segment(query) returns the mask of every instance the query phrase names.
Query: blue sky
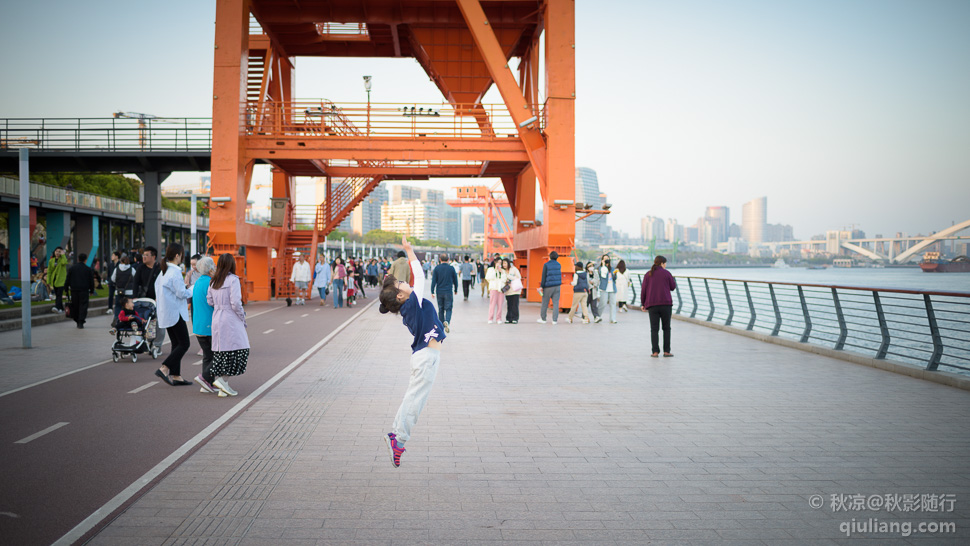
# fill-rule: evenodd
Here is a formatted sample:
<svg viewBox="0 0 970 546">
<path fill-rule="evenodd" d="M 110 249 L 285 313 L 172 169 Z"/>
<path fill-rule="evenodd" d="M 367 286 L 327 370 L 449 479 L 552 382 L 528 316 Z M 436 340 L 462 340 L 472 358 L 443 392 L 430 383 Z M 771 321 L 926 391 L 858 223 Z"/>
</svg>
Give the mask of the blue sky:
<svg viewBox="0 0 970 546">
<path fill-rule="evenodd" d="M 689 226 L 708 205 L 729 205 L 733 222 L 740 223 L 742 202 L 768 196 L 768 222 L 792 224 L 799 239 L 854 223 L 870 234 L 927 233 L 970 218 L 970 29 L 970 2 L 964 0 L 736 1 L 578 1 L 577 5 L 577 165 L 594 168 L 615 207 L 609 223 L 622 230 L 638 233 L 640 216 L 674 217 Z M 36 0 L 6 3 L 0 23 L 1 71 L 0 117 L 107 117 L 117 109 L 166 116 L 210 116 L 214 1 L 145 2 Z M 361 75 L 374 75 L 373 102 L 439 102 L 440 96 L 414 60 L 298 59 L 296 96 L 349 102 L 365 100 Z"/>
</svg>

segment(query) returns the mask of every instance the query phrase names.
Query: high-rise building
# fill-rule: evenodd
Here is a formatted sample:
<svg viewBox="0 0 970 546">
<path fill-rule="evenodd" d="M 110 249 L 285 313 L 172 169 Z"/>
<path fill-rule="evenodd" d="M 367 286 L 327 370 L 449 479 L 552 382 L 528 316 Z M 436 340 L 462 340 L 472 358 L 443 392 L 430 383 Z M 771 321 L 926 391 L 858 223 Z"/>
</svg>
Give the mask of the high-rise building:
<svg viewBox="0 0 970 546">
<path fill-rule="evenodd" d="M 350 216 L 341 223 L 338 229 L 344 230 L 361 235 L 365 235 L 369 232 L 375 229 L 381 229 L 381 207 L 388 202 L 388 191 L 382 182 L 354 209 Z"/>
<path fill-rule="evenodd" d="M 767 197 L 760 197 L 752 200 L 744 204 L 742 210 L 742 237 L 750 244 L 754 244 L 761 243 L 766 241 L 767 215 Z"/>
<path fill-rule="evenodd" d="M 729 220 L 729 209 L 725 206 L 708 206 L 705 212 L 705 218 L 709 220 L 712 226 L 714 241 L 715 244 L 727 241 L 729 232 L 730 221 Z"/>
<path fill-rule="evenodd" d="M 670 218 L 666 221 L 665 230 L 665 240 L 669 242 L 679 242 L 685 240 L 684 233 L 684 226 L 678 223 L 676 219 Z"/>
<path fill-rule="evenodd" d="M 484 234 L 484 215 L 469 211 L 462 217 L 462 234 L 461 245 L 473 245 L 477 241 L 483 240 Z"/>
<path fill-rule="evenodd" d="M 460 245 L 462 240 L 462 227 L 461 208 L 446 205 L 443 207 L 442 224 L 442 240 L 446 241 L 454 245 Z"/>
<path fill-rule="evenodd" d="M 446 205 L 443 191 L 402 185 L 394 185 L 391 191 L 390 204 L 398 204 L 416 200 L 420 200 L 423 204 L 432 208 L 433 215 L 437 218 L 440 223 L 437 229 L 438 238 L 444 237 L 447 230 Z"/>
<path fill-rule="evenodd" d="M 793 231 L 793 227 L 790 225 L 776 224 L 768 224 L 766 227 L 766 241 L 771 242 L 777 242 L 794 241 Z"/>
<path fill-rule="evenodd" d="M 584 167 L 577 167 L 575 177 L 575 202 L 589 204 L 598 209 L 602 207 L 603 201 L 601 197 L 596 170 Z M 604 222 L 602 215 L 594 215 L 576 224 L 576 243 L 593 244 L 600 244 L 604 238 L 602 229 Z"/>
<path fill-rule="evenodd" d="M 424 203 L 419 199 L 414 199 L 395 204 L 383 204 L 381 215 L 381 229 L 385 231 L 391 231 L 419 238 L 425 240 L 437 240 L 441 238 L 441 222 L 438 213 L 438 207 Z"/>
<path fill-rule="evenodd" d="M 654 240 L 661 242 L 666 239 L 665 226 L 663 218 L 648 216 L 641 219 L 641 238 L 643 241 L 648 243 Z"/>
</svg>

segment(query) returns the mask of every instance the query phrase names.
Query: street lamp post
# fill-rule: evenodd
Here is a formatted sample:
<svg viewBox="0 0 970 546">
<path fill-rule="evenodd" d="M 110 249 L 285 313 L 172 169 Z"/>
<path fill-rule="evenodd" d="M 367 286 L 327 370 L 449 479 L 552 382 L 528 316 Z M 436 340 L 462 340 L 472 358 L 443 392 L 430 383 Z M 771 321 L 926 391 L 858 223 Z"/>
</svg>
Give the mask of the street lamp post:
<svg viewBox="0 0 970 546">
<path fill-rule="evenodd" d="M 367 134 L 369 137 L 370 131 L 370 122 L 371 108 L 370 97 L 372 76 L 368 75 L 363 76 L 365 89 L 367 93 Z"/>
</svg>

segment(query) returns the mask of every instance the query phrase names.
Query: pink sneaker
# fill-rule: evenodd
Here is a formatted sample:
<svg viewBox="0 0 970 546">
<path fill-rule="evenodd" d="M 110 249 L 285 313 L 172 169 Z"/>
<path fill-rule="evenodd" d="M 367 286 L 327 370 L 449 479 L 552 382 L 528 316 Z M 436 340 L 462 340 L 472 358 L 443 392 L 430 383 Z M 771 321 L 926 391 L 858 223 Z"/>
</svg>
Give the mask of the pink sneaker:
<svg viewBox="0 0 970 546">
<path fill-rule="evenodd" d="M 398 447 L 395 433 L 388 433 L 384 438 L 388 448 L 393 466 L 396 468 L 400 466 L 400 460 L 401 456 L 406 449 L 402 447 Z"/>
</svg>

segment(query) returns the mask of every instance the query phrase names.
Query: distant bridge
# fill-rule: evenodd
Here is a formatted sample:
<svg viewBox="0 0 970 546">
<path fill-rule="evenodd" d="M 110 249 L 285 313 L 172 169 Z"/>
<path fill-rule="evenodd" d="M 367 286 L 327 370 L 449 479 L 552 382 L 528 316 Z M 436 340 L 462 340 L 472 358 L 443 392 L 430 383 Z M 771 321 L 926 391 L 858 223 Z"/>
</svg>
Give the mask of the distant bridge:
<svg viewBox="0 0 970 546">
<path fill-rule="evenodd" d="M 777 248 L 794 248 L 798 247 L 827 252 L 835 254 L 841 248 L 877 261 L 886 261 L 892 263 L 905 263 L 933 244 L 947 240 L 970 240 L 970 236 L 960 236 L 955 234 L 970 228 L 970 220 L 966 220 L 931 235 L 925 236 L 886 238 L 872 238 L 842 239 L 838 237 L 821 240 L 799 241 L 792 241 L 773 243 Z"/>
</svg>

